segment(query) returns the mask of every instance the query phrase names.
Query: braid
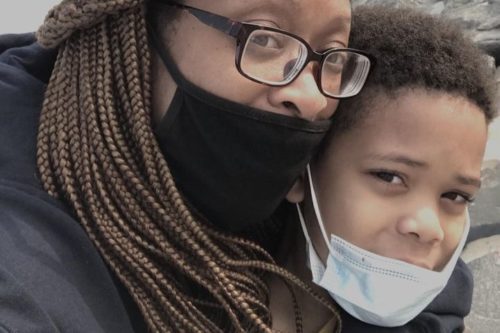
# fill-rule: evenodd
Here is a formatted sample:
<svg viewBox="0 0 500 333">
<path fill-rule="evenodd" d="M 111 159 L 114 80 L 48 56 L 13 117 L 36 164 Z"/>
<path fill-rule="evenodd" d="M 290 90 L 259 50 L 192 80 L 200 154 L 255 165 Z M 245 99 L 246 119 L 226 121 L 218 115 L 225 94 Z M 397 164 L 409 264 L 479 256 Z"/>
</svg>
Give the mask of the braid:
<svg viewBox="0 0 500 333">
<path fill-rule="evenodd" d="M 177 190 L 165 160 L 157 144 L 151 128 L 151 59 L 145 25 L 145 4 L 140 0 L 64 0 L 50 12 L 37 35 L 40 44 L 46 47 L 58 47 L 58 56 L 45 95 L 38 132 L 37 161 L 40 177 L 46 191 L 69 205 L 106 262 L 129 291 L 152 332 L 271 332 L 271 316 L 268 306 L 268 289 L 264 281 L 264 274 L 269 273 L 281 276 L 293 294 L 297 331 L 301 331 L 301 314 L 293 292 L 292 284 L 306 290 L 331 310 L 340 323 L 338 312 L 329 302 L 314 293 L 306 284 L 275 264 L 271 256 L 255 243 L 217 231 L 199 222 L 187 208 Z"/>
</svg>

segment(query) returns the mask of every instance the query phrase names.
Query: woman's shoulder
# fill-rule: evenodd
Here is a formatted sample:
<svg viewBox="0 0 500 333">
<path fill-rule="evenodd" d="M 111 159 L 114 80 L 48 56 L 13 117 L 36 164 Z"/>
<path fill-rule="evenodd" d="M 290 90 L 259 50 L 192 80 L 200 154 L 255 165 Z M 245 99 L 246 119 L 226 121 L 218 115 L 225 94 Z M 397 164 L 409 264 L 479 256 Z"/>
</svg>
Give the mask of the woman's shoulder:
<svg viewBox="0 0 500 333">
<path fill-rule="evenodd" d="M 43 84 L 47 83 L 50 77 L 57 55 L 57 49 L 47 49 L 42 47 L 38 44 L 34 33 L 26 33 L 24 34 L 4 34 L 0 35 L 0 69 L 4 71 L 9 68 L 12 70 L 17 70 L 17 74 L 25 73 L 24 76 L 30 76 L 34 79 L 39 81 Z"/>
<path fill-rule="evenodd" d="M 49 196 L 40 188 L 20 182 L 0 178 L 0 300 L 0 325 L 4 330 L 15 332 L 133 332 L 127 300 L 122 292 L 120 284 L 109 271 L 95 248 L 82 228 L 63 204 Z"/>
<path fill-rule="evenodd" d="M 71 212 L 62 202 L 51 197 L 41 188 L 36 165 L 36 140 L 39 118 L 45 90 L 55 59 L 56 51 L 43 49 L 36 42 L 33 35 L 0 35 L 0 301 L 0 331 L 21 332 L 133 332 L 131 319 L 136 311 L 123 288 L 110 272 L 85 232 Z"/>
<path fill-rule="evenodd" d="M 0 178 L 19 179 L 23 178 L 27 182 L 34 182 L 33 176 L 36 172 L 35 157 L 36 138 L 41 107 L 46 85 L 55 57 L 55 50 L 43 50 L 35 41 L 33 34 L 25 34 L 21 35 L 0 35 L 0 42 L 0 171 Z"/>
</svg>

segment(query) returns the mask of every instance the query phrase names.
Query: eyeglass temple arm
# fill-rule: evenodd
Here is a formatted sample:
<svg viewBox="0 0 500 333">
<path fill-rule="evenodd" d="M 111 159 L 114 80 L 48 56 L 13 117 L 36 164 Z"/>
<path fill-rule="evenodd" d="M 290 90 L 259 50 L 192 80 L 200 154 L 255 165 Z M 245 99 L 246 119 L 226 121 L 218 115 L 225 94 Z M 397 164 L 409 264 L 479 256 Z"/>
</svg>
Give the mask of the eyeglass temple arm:
<svg viewBox="0 0 500 333">
<path fill-rule="evenodd" d="M 167 0 L 154 0 L 163 4 L 168 5 L 189 11 L 190 13 L 203 23 L 218 30 L 235 38 L 237 37 L 242 27 L 241 23 L 222 16 L 189 6 L 180 4 Z"/>
</svg>

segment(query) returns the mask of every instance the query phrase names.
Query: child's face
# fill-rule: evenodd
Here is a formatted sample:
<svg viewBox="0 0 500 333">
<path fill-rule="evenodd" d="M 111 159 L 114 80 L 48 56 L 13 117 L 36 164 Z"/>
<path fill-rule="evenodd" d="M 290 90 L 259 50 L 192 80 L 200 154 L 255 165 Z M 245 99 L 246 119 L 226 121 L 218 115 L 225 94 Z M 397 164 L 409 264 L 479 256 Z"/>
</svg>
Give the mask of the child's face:
<svg viewBox="0 0 500 333">
<path fill-rule="evenodd" d="M 483 113 L 466 99 L 439 92 L 427 92 L 422 89 L 399 93 L 396 98 L 378 97 L 371 105 L 375 108 L 354 128 L 334 137 L 321 160 L 312 166 L 313 178 L 325 227 L 328 234 L 332 233 L 360 247 L 380 255 L 401 260 L 434 270 L 440 270 L 446 263 L 454 251 L 461 237 L 465 223 L 468 200 L 474 197 L 479 188 L 480 170 L 487 137 L 487 127 Z M 306 205 L 305 210 L 313 243 L 321 258 L 325 259 L 328 251 L 312 217 L 310 205 Z"/>
</svg>

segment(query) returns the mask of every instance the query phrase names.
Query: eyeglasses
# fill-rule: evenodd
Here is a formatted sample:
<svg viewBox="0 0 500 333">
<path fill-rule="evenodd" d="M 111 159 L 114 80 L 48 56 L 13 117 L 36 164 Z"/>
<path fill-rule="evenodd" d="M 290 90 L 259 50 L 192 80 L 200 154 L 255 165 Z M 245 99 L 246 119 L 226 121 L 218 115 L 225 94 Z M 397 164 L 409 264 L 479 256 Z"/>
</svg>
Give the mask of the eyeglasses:
<svg viewBox="0 0 500 333">
<path fill-rule="evenodd" d="M 318 62 L 319 66 L 315 76 L 317 84 L 321 92 L 326 96 L 338 99 L 351 97 L 359 93 L 365 83 L 371 68 L 376 61 L 369 53 L 349 48 L 332 48 L 319 52 L 314 51 L 308 43 L 300 37 L 279 29 L 235 21 L 226 17 L 193 7 L 172 2 L 168 0 L 154 0 L 158 3 L 186 10 L 201 22 L 222 32 L 236 39 L 236 46 L 235 65 L 240 74 L 253 81 L 271 86 L 284 86 L 291 83 L 311 61 Z"/>
</svg>

